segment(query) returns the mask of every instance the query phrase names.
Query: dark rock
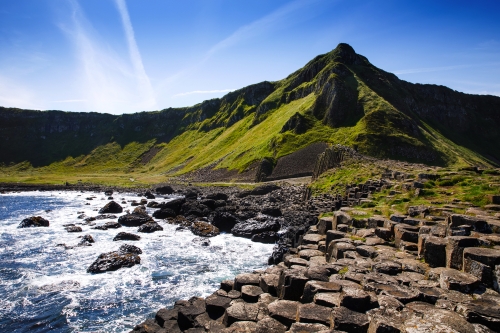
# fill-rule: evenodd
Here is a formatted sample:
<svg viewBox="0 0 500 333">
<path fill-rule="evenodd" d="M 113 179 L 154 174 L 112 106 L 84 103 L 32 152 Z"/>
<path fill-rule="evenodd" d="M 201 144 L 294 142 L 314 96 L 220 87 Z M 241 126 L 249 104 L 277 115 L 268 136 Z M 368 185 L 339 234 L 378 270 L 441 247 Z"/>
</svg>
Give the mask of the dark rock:
<svg viewBox="0 0 500 333">
<path fill-rule="evenodd" d="M 246 197 L 250 195 L 264 195 L 272 192 L 273 191 L 280 189 L 280 187 L 274 184 L 265 184 L 256 187 L 252 190 L 247 191 L 243 191 L 238 194 L 238 197 L 242 198 Z"/>
<path fill-rule="evenodd" d="M 281 299 L 288 300 L 299 301 L 303 294 L 304 288 L 308 280 L 302 271 L 294 269 L 287 269 L 282 272 L 279 279 L 278 288 L 278 295 Z"/>
<path fill-rule="evenodd" d="M 180 213 L 186 217 L 192 215 L 192 216 L 201 217 L 206 217 L 210 214 L 211 210 L 210 208 L 197 201 L 186 201 L 181 207 Z"/>
<path fill-rule="evenodd" d="M 164 186 L 158 187 L 155 189 L 155 192 L 158 194 L 165 195 L 169 195 L 174 193 L 174 191 L 171 186 L 170 186 L 166 185 L 168 186 Z"/>
<path fill-rule="evenodd" d="M 223 193 L 210 193 L 205 196 L 207 199 L 220 200 L 226 201 L 228 198 L 227 194 Z"/>
<path fill-rule="evenodd" d="M 446 266 L 446 251 L 447 241 L 442 238 L 429 235 L 419 235 L 418 250 L 419 255 L 421 256 L 430 267 L 442 267 Z"/>
<path fill-rule="evenodd" d="M 33 216 L 22 220 L 18 227 L 19 228 L 38 227 L 48 227 L 49 225 L 49 221 L 39 216 Z"/>
<path fill-rule="evenodd" d="M 111 221 L 104 223 L 104 227 L 108 229 L 115 229 L 123 227 L 117 222 Z"/>
<path fill-rule="evenodd" d="M 320 218 L 317 225 L 318 233 L 322 235 L 325 235 L 327 232 L 328 231 L 332 230 L 333 222 L 333 217 L 323 217 L 321 218 Z"/>
<path fill-rule="evenodd" d="M 464 316 L 467 321 L 473 323 L 478 323 L 486 326 L 493 330 L 497 331 L 500 326 L 500 304 L 498 297 L 493 298 L 485 297 L 481 297 L 483 298 L 473 300 L 466 303 L 458 304 L 456 311 L 463 316 Z"/>
<path fill-rule="evenodd" d="M 241 293 L 242 297 L 243 300 L 249 303 L 256 303 L 258 300 L 260 295 L 264 293 L 264 292 L 259 286 L 251 285 L 243 285 L 241 289 Z"/>
<path fill-rule="evenodd" d="M 195 222 L 191 225 L 190 229 L 195 235 L 205 237 L 211 237 L 219 235 L 220 233 L 219 229 L 210 223 L 198 221 L 196 222 Z"/>
<path fill-rule="evenodd" d="M 276 242 L 278 236 L 276 232 L 272 231 L 267 231 L 261 233 L 252 235 L 251 240 L 255 242 L 266 243 L 268 244 L 272 244 Z"/>
<path fill-rule="evenodd" d="M 298 320 L 303 323 L 318 323 L 330 326 L 332 316 L 332 312 L 331 308 L 330 308 L 312 303 L 304 304 L 299 305 L 298 312 Z"/>
<path fill-rule="evenodd" d="M 124 226 L 131 227 L 136 227 L 140 226 L 145 223 L 152 221 L 153 221 L 152 217 L 146 214 L 135 213 L 129 214 L 128 214 L 120 216 L 117 222 Z"/>
<path fill-rule="evenodd" d="M 174 320 L 177 321 L 178 315 L 178 309 L 169 309 L 163 308 L 158 311 L 157 312 L 155 316 L 155 321 L 162 327 L 164 327 L 164 323 L 168 321 Z"/>
<path fill-rule="evenodd" d="M 332 314 L 333 328 L 336 330 L 357 333 L 359 332 L 366 333 L 368 328 L 369 324 L 368 316 L 366 314 L 353 311 L 348 309 L 344 307 L 340 307 L 332 309 Z"/>
<path fill-rule="evenodd" d="M 472 227 L 474 231 L 485 233 L 491 233 L 491 229 L 487 221 L 481 218 L 471 216 L 467 215 L 456 214 L 452 214 L 446 218 L 446 222 L 450 229 L 456 228 L 462 226 L 468 226 Z"/>
<path fill-rule="evenodd" d="M 247 273 L 243 273 L 237 275 L 234 280 L 234 289 L 237 291 L 241 291 L 242 286 L 245 285 L 250 285 L 259 286 L 260 284 L 260 276 L 259 274 Z"/>
<path fill-rule="evenodd" d="M 88 234 L 82 237 L 78 245 L 83 246 L 89 246 L 93 243 L 95 243 L 95 242 L 92 236 Z"/>
<path fill-rule="evenodd" d="M 111 201 L 108 203 L 103 207 L 99 210 L 99 214 L 109 214 L 122 213 L 123 211 L 123 207 L 114 201 Z"/>
<path fill-rule="evenodd" d="M 162 327 L 159 326 L 152 318 L 148 319 L 144 322 L 140 324 L 135 326 L 133 330 L 130 332 L 135 333 L 158 333 L 162 331 Z"/>
<path fill-rule="evenodd" d="M 138 241 L 141 237 L 138 235 L 133 234 L 125 232 L 120 232 L 114 237 L 113 241 L 126 240 Z"/>
<path fill-rule="evenodd" d="M 273 217 L 277 217 L 282 216 L 282 214 L 281 210 L 277 207 L 264 207 L 261 211 L 262 214 L 268 215 Z"/>
<path fill-rule="evenodd" d="M 480 282 L 478 278 L 470 274 L 466 273 L 453 269 L 446 269 L 441 272 L 439 282 L 442 289 L 452 290 L 456 290 L 465 293 L 471 293 L 478 287 Z"/>
<path fill-rule="evenodd" d="M 279 274 L 263 274 L 260 278 L 259 286 L 260 286 L 263 291 L 277 297 L 277 293 L 279 281 Z"/>
<path fill-rule="evenodd" d="M 144 195 L 146 198 L 152 200 L 150 199 L 154 199 L 156 198 L 154 194 L 150 191 L 148 189 Z"/>
<path fill-rule="evenodd" d="M 446 238 L 448 242 L 446 248 L 446 267 L 453 268 L 461 270 L 463 265 L 463 254 L 464 248 L 469 247 L 476 247 L 480 245 L 478 239 L 473 237 L 457 236 L 450 236 Z"/>
<path fill-rule="evenodd" d="M 226 232 L 230 232 L 231 230 L 239 221 L 235 216 L 228 212 L 223 212 L 217 211 L 212 214 L 211 219 L 211 223 L 215 226 L 221 231 Z"/>
<path fill-rule="evenodd" d="M 119 251 L 115 251 L 101 254 L 91 265 L 87 270 L 87 272 L 92 273 L 102 273 L 108 271 L 113 271 L 117 270 L 122 267 L 131 267 L 135 265 L 140 263 L 140 258 L 137 254 Z"/>
<path fill-rule="evenodd" d="M 263 232 L 272 231 L 277 232 L 280 228 L 280 224 L 277 220 L 273 219 L 267 220 L 262 222 L 251 219 L 249 220 L 238 223 L 231 229 L 231 233 L 235 236 L 250 238 L 255 234 L 258 234 Z"/>
<path fill-rule="evenodd" d="M 123 253 L 129 253 L 138 254 L 142 254 L 142 250 L 140 248 L 133 245 L 128 244 L 124 244 L 120 246 L 119 251 Z"/>
<path fill-rule="evenodd" d="M 158 206 L 162 209 L 169 208 L 176 212 L 176 214 L 179 214 L 181 207 L 186 201 L 186 199 L 184 198 L 177 198 L 170 201 L 162 203 Z"/>
<path fill-rule="evenodd" d="M 178 323 L 179 327 L 183 332 L 195 326 L 195 321 L 196 317 L 202 314 L 206 311 L 206 304 L 204 299 L 202 298 L 193 297 L 181 307 L 179 307 L 178 314 Z"/>
<path fill-rule="evenodd" d="M 173 209 L 169 208 L 164 208 L 157 210 L 153 213 L 153 217 L 159 219 L 163 219 L 177 216 L 176 212 Z"/>
<path fill-rule="evenodd" d="M 150 233 L 157 231 L 163 231 L 163 227 L 160 226 L 157 222 L 153 221 L 152 221 L 141 225 L 138 229 L 137 231 L 139 232 Z"/>
<path fill-rule="evenodd" d="M 305 285 L 303 295 L 301 299 L 301 303 L 308 303 L 313 301 L 316 294 L 321 293 L 336 293 L 340 292 L 342 287 L 338 284 L 334 282 L 314 281 L 308 281 Z M 323 305 L 327 305 L 319 303 L 317 304 Z"/>
<path fill-rule="evenodd" d="M 210 317 L 214 319 L 221 317 L 224 313 L 226 309 L 230 306 L 231 298 L 226 297 L 213 294 L 209 296 L 205 299 L 206 305 L 206 310 Z"/>
<path fill-rule="evenodd" d="M 276 320 L 270 317 L 265 317 L 265 318 L 257 322 L 257 326 L 255 330 L 256 333 L 284 333 L 287 331 L 287 327 Z"/>
<path fill-rule="evenodd" d="M 255 303 L 247 303 L 242 301 L 240 302 L 233 302 L 226 310 L 223 320 L 223 324 L 230 327 L 234 323 L 240 321 L 257 321 L 257 316 L 259 312 L 259 305 Z"/>
<path fill-rule="evenodd" d="M 373 265 L 372 266 L 372 270 L 378 273 L 390 275 L 396 275 L 402 272 L 402 267 L 400 263 L 395 261 L 381 261 L 383 262 L 378 262 Z"/>
</svg>

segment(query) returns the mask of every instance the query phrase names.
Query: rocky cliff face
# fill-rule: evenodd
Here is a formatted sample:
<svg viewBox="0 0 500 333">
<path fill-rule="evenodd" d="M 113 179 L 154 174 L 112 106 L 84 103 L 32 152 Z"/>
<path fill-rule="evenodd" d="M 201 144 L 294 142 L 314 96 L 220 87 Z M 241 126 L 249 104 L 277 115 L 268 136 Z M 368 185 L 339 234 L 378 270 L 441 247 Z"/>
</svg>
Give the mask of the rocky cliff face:
<svg viewBox="0 0 500 333">
<path fill-rule="evenodd" d="M 333 137 L 339 130 L 345 132 L 345 143 L 368 155 L 414 160 L 437 164 L 446 162 L 444 149 L 437 146 L 438 134 L 450 140 L 449 145 L 457 145 L 473 151 L 493 162 L 500 161 L 500 146 L 493 144 L 500 141 L 500 98 L 493 96 L 479 96 L 460 93 L 442 86 L 413 84 L 400 80 L 394 75 L 376 67 L 346 44 L 340 44 L 334 51 L 317 57 L 282 81 L 258 83 L 230 93 L 219 99 L 209 100 L 191 107 L 170 109 L 116 116 L 107 114 L 24 110 L 0 107 L 0 163 L 8 164 L 28 161 L 37 166 L 46 165 L 68 157 L 88 154 L 95 148 L 113 141 L 123 146 L 131 142 L 143 143 L 154 139 L 158 143 L 167 143 L 187 131 L 205 133 L 221 128 L 225 131 L 247 117 L 253 118 L 249 129 L 261 123 L 282 107 L 311 96 L 312 104 L 295 112 L 279 128 L 259 159 L 280 156 L 274 143 L 284 136 L 297 138 L 297 150 L 311 143 L 325 140 L 330 136 L 321 128 L 322 138 L 315 135 L 319 123 L 329 128 Z"/>
</svg>

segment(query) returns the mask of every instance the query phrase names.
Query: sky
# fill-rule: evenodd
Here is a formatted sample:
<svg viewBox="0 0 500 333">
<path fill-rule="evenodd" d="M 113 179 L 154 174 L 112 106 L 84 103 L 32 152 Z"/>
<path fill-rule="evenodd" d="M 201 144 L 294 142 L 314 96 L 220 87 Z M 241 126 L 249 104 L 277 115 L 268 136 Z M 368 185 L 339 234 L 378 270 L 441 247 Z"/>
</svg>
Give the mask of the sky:
<svg viewBox="0 0 500 333">
<path fill-rule="evenodd" d="M 372 64 L 409 82 L 439 84 L 466 93 L 500 95 L 500 1 L 424 0 L 271 0 L 234 1 L 227 0 L 0 0 L 0 106 L 42 110 L 89 111 L 117 114 L 159 110 L 171 107 L 191 106 L 204 100 L 223 96 L 230 91 L 263 81 L 276 81 L 284 78 L 318 55 L 329 52 L 342 42 L 350 44 L 358 54 L 364 55 Z"/>
</svg>

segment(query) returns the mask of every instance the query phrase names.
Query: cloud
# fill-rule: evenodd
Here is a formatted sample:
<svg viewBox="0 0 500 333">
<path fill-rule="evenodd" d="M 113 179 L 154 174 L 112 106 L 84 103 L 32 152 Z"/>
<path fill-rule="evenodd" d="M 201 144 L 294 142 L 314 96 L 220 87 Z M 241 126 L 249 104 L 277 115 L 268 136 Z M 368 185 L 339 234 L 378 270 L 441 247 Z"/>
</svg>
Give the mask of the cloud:
<svg viewBox="0 0 500 333">
<path fill-rule="evenodd" d="M 87 102 L 87 100 L 85 99 L 70 99 L 66 100 L 59 100 L 51 101 L 54 103 L 76 103 Z"/>
<path fill-rule="evenodd" d="M 190 95 L 199 94 L 207 94 L 222 93 L 234 91 L 236 89 L 223 89 L 221 90 L 199 90 L 181 93 L 179 93 L 173 96 L 174 97 L 186 96 Z"/>
<path fill-rule="evenodd" d="M 149 79 L 144 68 L 142 60 L 135 38 L 134 32 L 130 18 L 125 1 L 126 0 L 114 0 L 118 8 L 126 36 L 130 57 L 138 82 L 139 89 L 142 93 L 145 99 L 145 104 L 151 107 L 156 107 L 156 102 L 153 90 Z"/>
<path fill-rule="evenodd" d="M 116 0 L 117 7 L 122 21 L 129 50 L 129 59 L 124 59 L 114 51 L 108 42 L 102 41 L 101 37 L 86 17 L 77 0 L 70 0 L 71 10 L 70 23 L 66 25 L 62 24 L 59 25 L 74 46 L 76 58 L 80 67 L 75 79 L 83 96 L 79 100 L 84 103 L 86 110 L 113 113 L 138 112 L 136 111 L 155 109 L 156 103 L 149 79 L 145 72 L 139 51 L 136 44 L 130 19 L 124 1 Z"/>
</svg>

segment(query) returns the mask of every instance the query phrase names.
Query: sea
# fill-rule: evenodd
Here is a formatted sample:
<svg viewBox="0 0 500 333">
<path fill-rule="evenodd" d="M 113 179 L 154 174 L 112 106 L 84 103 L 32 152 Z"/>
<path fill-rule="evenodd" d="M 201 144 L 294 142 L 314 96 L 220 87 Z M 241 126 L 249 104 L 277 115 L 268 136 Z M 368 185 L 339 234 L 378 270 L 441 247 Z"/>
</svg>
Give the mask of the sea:
<svg viewBox="0 0 500 333">
<path fill-rule="evenodd" d="M 176 300 L 209 295 L 218 289 L 222 280 L 234 278 L 237 274 L 267 267 L 267 259 L 272 252 L 273 244 L 263 244 L 225 234 L 210 238 L 210 246 L 203 246 L 193 240 L 198 237 L 186 230 L 180 230 L 162 220 L 156 220 L 165 230 L 152 233 L 137 233 L 137 227 L 124 227 L 117 229 L 97 230 L 88 225 L 81 225 L 83 233 L 68 233 L 63 225 L 84 223 L 77 217 L 83 214 L 89 217 L 98 215 L 98 210 L 110 201 L 104 193 L 69 191 L 44 191 L 0 194 L 0 332 L 129 332 L 136 325 L 153 316 L 159 308 L 172 307 Z M 116 271 L 99 274 L 86 273 L 87 268 L 103 253 L 117 250 L 123 244 L 132 244 L 142 249 L 141 263 L 130 268 L 122 268 Z M 50 227 L 26 228 L 17 228 L 22 219 L 32 216 L 41 216 L 50 222 Z M 135 193 L 114 193 L 114 200 L 119 203 L 125 200 L 124 210 L 132 210 L 131 201 L 141 199 Z M 141 236 L 140 241 L 113 241 L 114 236 L 121 231 L 133 232 Z M 90 246 L 77 246 L 82 235 L 91 235 L 96 242 Z M 165 196 L 154 200 L 158 202 L 171 200 L 175 197 Z M 97 226 L 113 220 L 107 220 L 95 220 Z M 147 208 L 148 213 L 152 214 L 154 209 Z"/>
</svg>

